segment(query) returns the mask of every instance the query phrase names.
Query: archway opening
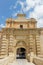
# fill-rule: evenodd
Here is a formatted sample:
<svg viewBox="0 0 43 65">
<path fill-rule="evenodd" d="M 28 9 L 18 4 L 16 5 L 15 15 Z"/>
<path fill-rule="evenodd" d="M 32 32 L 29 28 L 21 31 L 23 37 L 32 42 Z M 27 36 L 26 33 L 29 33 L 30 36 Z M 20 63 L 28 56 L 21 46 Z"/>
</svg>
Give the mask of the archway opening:
<svg viewBox="0 0 43 65">
<path fill-rule="evenodd" d="M 26 59 L 26 49 L 24 48 L 18 48 L 17 51 L 17 57 L 15 58 L 20 59 Z"/>
</svg>

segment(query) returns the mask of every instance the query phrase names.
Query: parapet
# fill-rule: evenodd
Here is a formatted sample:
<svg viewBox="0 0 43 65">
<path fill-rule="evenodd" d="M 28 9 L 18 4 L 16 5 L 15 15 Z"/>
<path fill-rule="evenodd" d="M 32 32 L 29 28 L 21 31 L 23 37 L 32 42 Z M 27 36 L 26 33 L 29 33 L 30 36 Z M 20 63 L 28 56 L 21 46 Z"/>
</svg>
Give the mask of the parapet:
<svg viewBox="0 0 43 65">
<path fill-rule="evenodd" d="M 26 17 L 26 14 L 17 14 L 18 17 Z"/>
</svg>

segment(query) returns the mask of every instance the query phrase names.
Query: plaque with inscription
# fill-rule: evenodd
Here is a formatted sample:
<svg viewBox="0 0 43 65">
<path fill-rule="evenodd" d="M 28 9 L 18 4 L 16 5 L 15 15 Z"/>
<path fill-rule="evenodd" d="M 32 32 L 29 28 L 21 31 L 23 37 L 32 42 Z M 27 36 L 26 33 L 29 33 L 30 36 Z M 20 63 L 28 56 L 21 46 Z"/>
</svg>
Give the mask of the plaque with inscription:
<svg viewBox="0 0 43 65">
<path fill-rule="evenodd" d="M 16 36 L 16 39 L 26 39 L 26 36 Z"/>
</svg>

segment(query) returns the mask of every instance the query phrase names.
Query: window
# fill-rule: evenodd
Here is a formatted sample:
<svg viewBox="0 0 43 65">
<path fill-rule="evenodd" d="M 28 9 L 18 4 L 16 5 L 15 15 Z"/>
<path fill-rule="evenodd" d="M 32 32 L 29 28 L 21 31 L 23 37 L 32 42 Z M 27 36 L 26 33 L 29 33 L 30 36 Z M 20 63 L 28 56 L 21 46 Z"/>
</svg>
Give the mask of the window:
<svg viewBox="0 0 43 65">
<path fill-rule="evenodd" d="M 23 25 L 20 25 L 20 28 L 23 28 Z"/>
</svg>

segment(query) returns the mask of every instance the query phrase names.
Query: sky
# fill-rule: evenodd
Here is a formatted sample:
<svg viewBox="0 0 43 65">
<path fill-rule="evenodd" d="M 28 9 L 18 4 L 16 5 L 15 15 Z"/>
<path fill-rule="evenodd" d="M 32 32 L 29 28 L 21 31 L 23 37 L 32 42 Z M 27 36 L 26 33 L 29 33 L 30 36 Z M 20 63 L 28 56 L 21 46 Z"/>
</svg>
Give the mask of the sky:
<svg viewBox="0 0 43 65">
<path fill-rule="evenodd" d="M 16 18 L 16 16 L 19 12 L 20 13 L 26 14 L 26 18 L 35 18 L 37 21 L 37 27 L 43 27 L 43 0 L 0 0 L 0 28 L 6 27 L 5 26 L 6 19 L 12 17 L 12 18 Z"/>
</svg>

